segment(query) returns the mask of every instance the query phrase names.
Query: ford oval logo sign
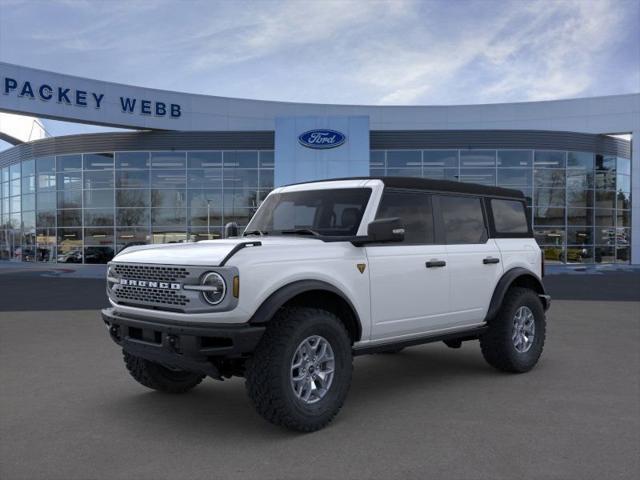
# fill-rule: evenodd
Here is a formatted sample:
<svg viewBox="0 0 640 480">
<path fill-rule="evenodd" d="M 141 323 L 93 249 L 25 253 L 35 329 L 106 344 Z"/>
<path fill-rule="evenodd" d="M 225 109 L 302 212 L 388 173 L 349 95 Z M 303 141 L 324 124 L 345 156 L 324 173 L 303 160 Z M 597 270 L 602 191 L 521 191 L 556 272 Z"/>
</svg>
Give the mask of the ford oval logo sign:
<svg viewBox="0 0 640 480">
<path fill-rule="evenodd" d="M 345 135 L 337 131 L 329 129 L 315 129 L 303 133 L 298 137 L 300 144 L 308 148 L 319 149 L 328 149 L 337 147 L 345 143 L 346 139 Z"/>
</svg>

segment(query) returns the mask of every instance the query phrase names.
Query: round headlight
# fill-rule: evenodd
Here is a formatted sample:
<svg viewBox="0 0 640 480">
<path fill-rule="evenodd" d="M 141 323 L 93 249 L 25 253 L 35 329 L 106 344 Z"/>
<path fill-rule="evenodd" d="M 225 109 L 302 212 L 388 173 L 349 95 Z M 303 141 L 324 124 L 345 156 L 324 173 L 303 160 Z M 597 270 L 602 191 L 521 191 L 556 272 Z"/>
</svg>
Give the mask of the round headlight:
<svg viewBox="0 0 640 480">
<path fill-rule="evenodd" d="M 226 285 L 222 276 L 215 272 L 210 272 L 203 277 L 201 282 L 203 287 L 208 287 L 202 293 L 205 300 L 212 305 L 217 305 L 224 299 L 226 292 Z"/>
<path fill-rule="evenodd" d="M 111 265 L 109 265 L 107 269 L 107 284 L 108 290 L 112 290 L 113 286 L 117 283 L 117 278 L 115 278 L 115 268 Z"/>
</svg>

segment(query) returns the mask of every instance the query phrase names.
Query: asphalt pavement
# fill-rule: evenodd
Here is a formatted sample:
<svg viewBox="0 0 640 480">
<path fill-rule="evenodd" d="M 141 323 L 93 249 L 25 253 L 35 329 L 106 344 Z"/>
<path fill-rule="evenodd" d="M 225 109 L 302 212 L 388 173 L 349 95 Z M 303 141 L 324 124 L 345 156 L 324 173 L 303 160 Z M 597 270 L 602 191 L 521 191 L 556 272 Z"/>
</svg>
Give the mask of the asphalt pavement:
<svg viewBox="0 0 640 480">
<path fill-rule="evenodd" d="M 174 479 L 303 479 L 445 479 L 569 479 L 638 478 L 640 474 L 640 304 L 637 297 L 639 273 L 620 278 L 607 275 L 550 276 L 548 283 L 555 298 L 548 319 L 547 343 L 540 364 L 528 374 L 512 375 L 496 372 L 483 361 L 477 342 L 467 342 L 458 351 L 436 344 L 410 348 L 397 355 L 375 355 L 356 358 L 352 388 L 343 409 L 328 429 L 302 436 L 265 423 L 253 410 L 245 394 L 242 378 L 218 383 L 210 379 L 188 394 L 174 397 L 147 390 L 128 377 L 119 351 L 109 338 L 96 309 L 104 303 L 104 285 L 101 280 L 42 277 L 42 272 L 0 273 L 0 476 L 1 480 Z M 603 297 L 612 286 L 626 290 Z"/>
</svg>

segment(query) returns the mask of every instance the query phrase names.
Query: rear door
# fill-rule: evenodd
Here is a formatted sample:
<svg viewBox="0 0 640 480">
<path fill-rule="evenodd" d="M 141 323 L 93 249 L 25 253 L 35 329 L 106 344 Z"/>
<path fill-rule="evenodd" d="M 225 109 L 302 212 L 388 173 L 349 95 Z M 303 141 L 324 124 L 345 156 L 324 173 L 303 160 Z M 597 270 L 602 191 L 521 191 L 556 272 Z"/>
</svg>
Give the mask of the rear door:
<svg viewBox="0 0 640 480">
<path fill-rule="evenodd" d="M 413 335 L 433 330 L 446 323 L 449 312 L 449 272 L 446 267 L 447 257 L 445 245 L 436 245 L 434 241 L 434 221 L 431 195 L 425 192 L 385 189 L 376 218 L 388 218 L 399 217 L 405 226 L 405 240 L 401 243 L 389 243 L 366 246 L 370 275 L 371 307 L 372 325 L 372 340 Z"/>
<path fill-rule="evenodd" d="M 503 272 L 501 255 L 495 240 L 489 237 L 487 218 L 481 197 L 451 194 L 435 196 L 435 207 L 444 237 L 448 259 L 447 265 L 450 277 L 450 301 L 452 326 L 470 325 L 483 322 L 495 287 Z"/>
<path fill-rule="evenodd" d="M 524 201 L 519 199 L 501 199 L 496 198 L 488 200 L 489 220 L 495 241 L 501 253 L 504 272 L 514 268 L 524 268 L 533 272 L 540 278 L 542 274 L 541 267 L 541 255 L 540 250 L 533 237 L 532 229 L 526 213 L 526 205 Z"/>
</svg>

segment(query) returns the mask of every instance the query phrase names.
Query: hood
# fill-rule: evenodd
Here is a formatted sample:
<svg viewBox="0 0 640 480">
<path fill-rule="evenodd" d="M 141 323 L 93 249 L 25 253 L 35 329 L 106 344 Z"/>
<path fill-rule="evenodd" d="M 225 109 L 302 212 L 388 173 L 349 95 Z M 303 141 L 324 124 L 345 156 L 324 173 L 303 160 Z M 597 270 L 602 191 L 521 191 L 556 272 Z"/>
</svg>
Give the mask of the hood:
<svg viewBox="0 0 640 480">
<path fill-rule="evenodd" d="M 298 246 L 306 244 L 315 246 L 325 243 L 320 240 L 296 236 L 289 236 L 259 237 L 252 236 L 244 238 L 202 241 L 194 243 L 166 244 L 135 246 L 126 249 L 113 258 L 113 262 L 176 265 L 196 265 L 217 266 L 233 249 L 237 245 L 241 243 L 260 241 L 263 245 L 276 246 Z"/>
</svg>

